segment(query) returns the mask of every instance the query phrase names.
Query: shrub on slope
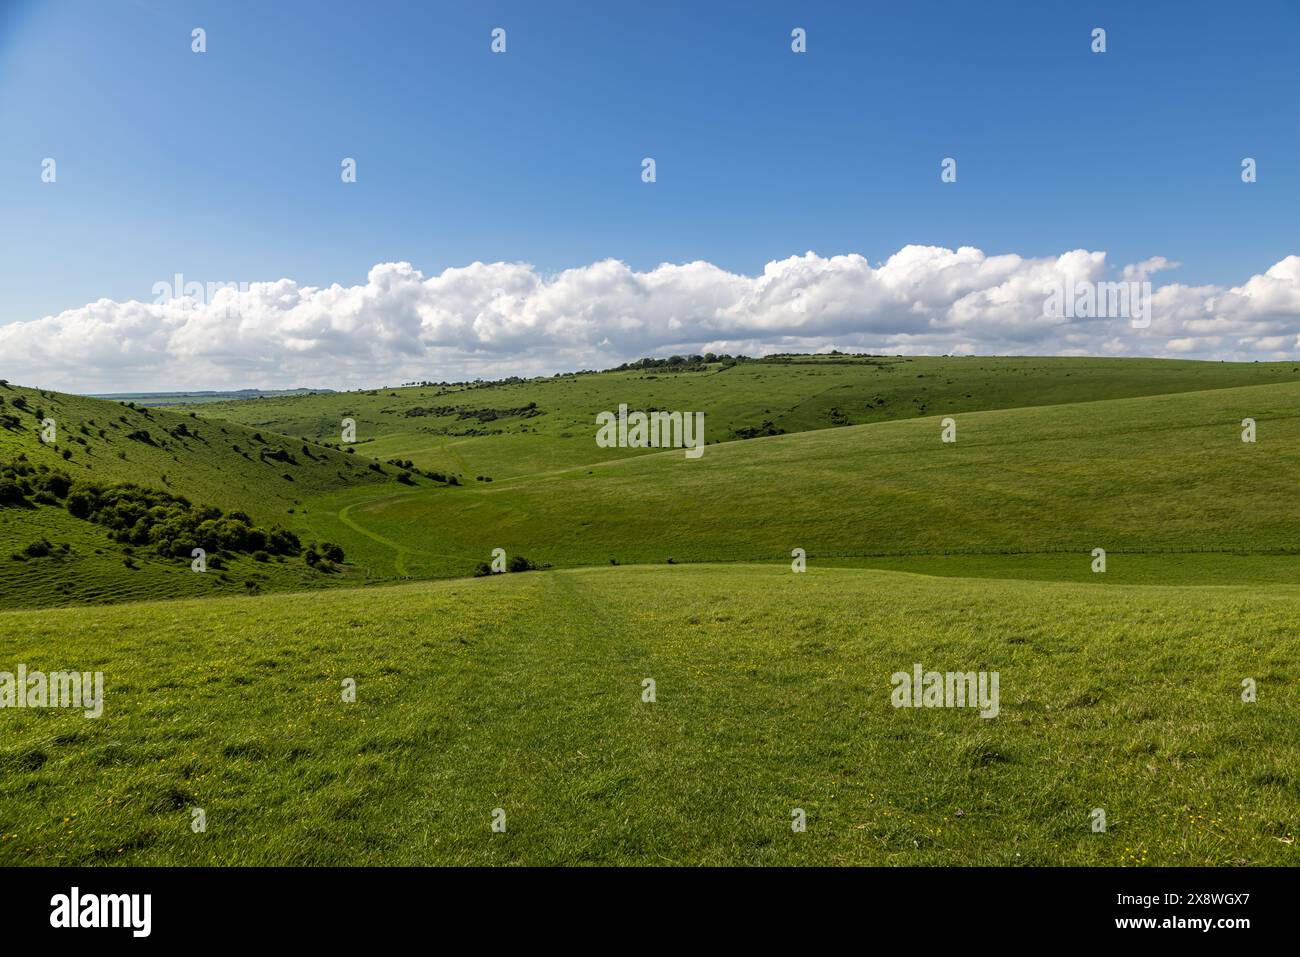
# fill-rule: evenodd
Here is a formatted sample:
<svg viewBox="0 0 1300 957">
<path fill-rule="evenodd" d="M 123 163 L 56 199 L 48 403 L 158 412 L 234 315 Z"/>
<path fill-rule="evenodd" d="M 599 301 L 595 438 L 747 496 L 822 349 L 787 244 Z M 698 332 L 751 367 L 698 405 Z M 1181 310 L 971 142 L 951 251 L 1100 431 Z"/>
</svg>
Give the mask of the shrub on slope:
<svg viewBox="0 0 1300 957">
<path fill-rule="evenodd" d="M 214 554 L 219 552 L 243 554 L 264 552 L 294 557 L 302 552 L 301 542 L 296 534 L 277 526 L 266 528 L 254 524 L 246 513 L 235 511 L 228 513 L 214 505 L 194 505 L 184 497 L 130 483 L 107 485 L 75 480 L 66 473 L 43 464 L 33 465 L 21 456 L 17 460 L 0 464 L 0 504 L 16 507 L 31 507 L 33 501 L 65 508 L 71 516 L 108 528 L 112 541 L 131 546 L 152 546 L 159 556 L 189 559 L 197 547 Z M 344 553 L 338 545 L 324 545 L 328 560 L 342 562 Z"/>
</svg>

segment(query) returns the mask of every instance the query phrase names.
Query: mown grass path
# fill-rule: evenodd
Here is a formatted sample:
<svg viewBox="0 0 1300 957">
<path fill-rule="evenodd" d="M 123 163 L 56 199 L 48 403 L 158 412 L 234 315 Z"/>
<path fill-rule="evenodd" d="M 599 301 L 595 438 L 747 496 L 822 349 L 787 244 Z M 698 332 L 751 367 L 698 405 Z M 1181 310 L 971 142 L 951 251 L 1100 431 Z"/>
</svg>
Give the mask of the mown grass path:
<svg viewBox="0 0 1300 957">
<path fill-rule="evenodd" d="M 351 502 L 338 509 L 335 514 L 339 522 L 353 531 L 393 551 L 392 561 L 395 574 L 403 579 L 413 577 L 406 562 L 409 555 L 418 554 L 444 559 L 464 562 L 478 559 L 466 554 L 453 554 L 415 547 L 378 533 L 366 527 L 353 516 L 353 510 L 362 507 L 377 507 L 401 498 L 438 493 L 442 489 L 415 489 L 409 491 Z"/>
<path fill-rule="evenodd" d="M 337 515 L 339 521 L 352 530 L 394 551 L 393 564 L 395 573 L 400 577 L 409 577 L 405 562 L 405 555 L 410 550 L 407 546 L 369 530 L 350 517 L 351 511 L 359 505 L 370 504 L 372 502 L 353 502 L 338 510 Z M 371 501 L 384 501 L 384 498 Z M 388 496 L 385 498 L 394 498 L 398 496 Z"/>
</svg>

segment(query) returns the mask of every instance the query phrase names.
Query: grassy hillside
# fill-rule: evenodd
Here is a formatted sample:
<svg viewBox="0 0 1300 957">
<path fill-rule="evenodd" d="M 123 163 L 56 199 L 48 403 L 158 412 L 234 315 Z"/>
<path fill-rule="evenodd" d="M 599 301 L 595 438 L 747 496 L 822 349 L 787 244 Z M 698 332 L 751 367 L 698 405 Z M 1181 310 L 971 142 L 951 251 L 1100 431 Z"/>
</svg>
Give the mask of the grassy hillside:
<svg viewBox="0 0 1300 957">
<path fill-rule="evenodd" d="M 215 554 L 221 564 L 201 574 L 193 572 L 189 558 L 162 558 L 152 548 L 127 546 L 114 542 L 105 528 L 75 518 L 62 508 L 42 507 L 31 509 L 6 509 L 0 512 L 5 550 L 0 551 L 0 600 L 5 608 L 41 607 L 74 604 L 94 604 L 279 591 L 297 591 L 364 582 L 365 570 L 354 565 L 332 566 L 328 571 L 309 568 L 300 558 L 274 555 L 261 562 L 248 554 Z M 25 554 L 26 547 L 43 540 L 53 546 L 48 555 L 32 556 Z"/>
<path fill-rule="evenodd" d="M 358 450 L 381 459 L 408 458 L 423 468 L 498 479 L 645 454 L 643 450 L 598 448 L 594 443 L 595 415 L 627 403 L 631 408 L 705 412 L 708 442 L 730 442 L 746 432 L 787 433 L 924 416 L 1193 391 L 1300 380 L 1300 366 L 1290 363 L 1237 364 L 1175 360 L 1127 359 L 794 356 L 683 371 L 666 368 L 573 375 L 498 384 L 403 388 L 210 404 L 200 414 L 315 440 L 338 442 L 343 417 L 357 420 Z"/>
<path fill-rule="evenodd" d="M 0 658 L 6 668 L 103 670 L 105 714 L 96 721 L 62 709 L 0 711 L 0 864 L 1108 864 L 1235 865 L 1300 863 L 1300 742 L 1294 654 L 1296 587 L 1163 588 L 976 581 L 815 567 L 802 576 L 776 564 L 539 572 L 383 589 L 0 614 Z M 932 669 L 998 671 L 1001 713 L 987 720 L 971 709 L 893 709 L 889 675 L 919 662 Z M 1105 809 L 1109 830 L 1091 833 L 1091 809 Z M 806 809 L 807 833 L 791 832 L 792 808 Z M 1241 702 L 1242 679 L 1257 681 L 1258 702 Z M 343 679 L 356 679 L 356 703 L 341 701 Z M 205 809 L 206 833 L 191 831 L 192 809 Z M 506 811 L 506 832 L 490 831 L 493 809 Z M 656 680 L 656 702 L 642 702 L 643 679 Z"/>
<path fill-rule="evenodd" d="M 1105 580 L 1125 580 L 1125 554 L 1234 550 L 1248 553 L 1300 551 L 1300 383 L 956 415 L 957 442 L 943 443 L 938 418 L 918 418 L 709 446 L 702 458 L 688 462 L 678 450 L 538 476 L 499 480 L 452 496 L 441 492 L 347 493 L 318 500 L 310 519 L 318 536 L 340 540 L 408 575 L 466 574 L 495 547 L 558 565 L 683 561 L 786 561 L 797 546 L 816 559 L 852 556 L 1017 555 L 1048 553 L 1059 568 L 1072 561 L 1070 577 L 1089 578 L 1092 548 L 1102 547 L 1114 555 Z M 1257 419 L 1258 442 L 1241 442 L 1241 420 Z"/>
<path fill-rule="evenodd" d="M 8 385 L 0 387 L 0 462 L 25 454 L 32 463 L 56 465 L 76 477 L 89 477 L 102 482 L 130 482 L 159 488 L 202 502 L 245 511 L 257 518 L 280 520 L 287 510 L 312 495 L 360 485 L 392 482 L 395 469 L 386 466 L 384 475 L 369 469 L 369 458 L 233 423 L 205 421 L 189 414 L 154 408 L 132 408 L 116 402 Z M 51 418 L 58 427 L 54 445 L 41 442 L 41 420 Z"/>
<path fill-rule="evenodd" d="M 111 539 L 100 519 L 74 518 L 70 495 L 0 509 L 0 595 L 6 608 L 131 600 L 131 605 L 0 612 L 0 669 L 104 671 L 104 718 L 58 709 L 0 709 L 0 864 L 1295 864 L 1300 815 L 1293 613 L 1300 595 L 1300 374 L 1289 366 L 1089 360 L 808 360 L 586 375 L 515 384 L 257 400 L 213 408 L 245 424 L 0 386 L 0 463 L 20 455 L 95 483 L 136 481 L 344 546 L 348 561 L 326 573 L 291 554 L 231 555 L 216 576 Z M 593 415 L 618 405 L 708 412 L 710 444 L 702 457 L 595 447 Z M 892 708 L 890 675 L 919 663 L 938 671 L 998 671 L 1001 711 Z M 465 476 L 461 487 L 399 472 L 279 431 L 335 440 L 343 416 L 356 417 L 363 450 Z M 466 576 L 498 546 L 556 570 L 385 587 L 321 589 L 393 576 Z M 40 417 L 59 422 L 56 446 L 39 442 Z M 8 554 L 38 539 L 52 542 L 47 555 Z M 956 418 L 957 442 L 941 442 L 941 416 Z M 791 572 L 791 549 L 807 550 L 808 573 Z M 1094 547 L 1108 550 L 1106 574 L 1090 571 Z M 1091 832 L 1091 809 L 1106 809 L 1108 832 Z M 807 811 L 807 833 L 791 832 L 791 809 Z M 1240 441 L 1244 417 L 1257 420 L 1257 443 Z M 1245 678 L 1258 682 L 1258 701 L 1240 700 Z M 493 809 L 506 811 L 507 832 L 491 832 Z M 193 809 L 205 810 L 207 831 L 191 831 Z M 356 680 L 356 703 L 341 699 L 344 679 Z M 642 701 L 644 679 L 656 681 L 656 701 Z"/>
<path fill-rule="evenodd" d="M 243 512 L 265 526 L 293 526 L 306 501 L 329 491 L 367 487 L 411 488 L 397 481 L 403 470 L 358 455 L 229 423 L 216 423 L 165 410 L 132 408 L 119 403 L 6 385 L 0 386 L 0 467 L 19 461 L 64 471 L 76 482 L 110 485 L 133 483 L 187 498 L 196 505 Z M 207 575 L 191 571 L 188 548 L 182 558 L 160 556 L 155 549 L 112 541 L 106 528 L 74 518 L 60 505 L 28 502 L 19 508 L 0 506 L 0 606 L 23 607 L 314 588 L 365 580 L 368 569 L 359 565 L 312 569 L 296 556 L 270 555 L 260 562 L 248 554 L 221 554 Z M 48 418 L 55 423 L 54 443 L 42 441 L 42 423 Z M 47 555 L 28 553 L 45 541 L 51 546 Z M 414 475 L 411 486 L 434 484 Z"/>
<path fill-rule="evenodd" d="M 453 488 L 421 478 L 399 485 L 396 467 L 257 427 L 14 387 L 0 388 L 0 462 L 18 452 L 96 481 L 133 481 L 286 526 L 304 540 L 342 543 L 350 566 L 334 577 L 280 561 L 253 563 L 240 558 L 219 577 L 190 576 L 187 563 L 125 553 L 98 530 L 74 528 L 42 509 L 0 530 L 0 594 L 13 607 L 307 587 L 361 580 L 467 575 L 496 548 L 558 566 L 677 561 L 785 561 L 800 547 L 815 561 L 951 575 L 1141 583 L 1258 580 L 1300 582 L 1300 526 L 1290 482 L 1300 450 L 1300 382 L 984 412 L 957 412 L 958 442 L 940 443 L 938 416 L 921 416 L 913 390 L 946 386 L 971 390 L 970 402 L 1057 401 L 1074 390 L 1095 394 L 1289 375 L 1290 366 L 1121 360 L 863 360 L 803 358 L 672 373 L 656 369 L 465 389 L 434 399 L 431 386 L 375 396 L 319 395 L 241 403 L 245 412 L 282 402 L 309 417 L 330 401 L 358 417 L 360 438 L 368 420 L 355 404 L 362 400 L 393 408 L 460 408 L 440 425 L 494 434 L 455 437 L 457 447 L 518 449 L 512 468 L 543 467 L 538 474 L 503 475 Z M 592 420 L 578 428 L 576 408 L 613 406 L 636 385 L 631 406 L 666 408 L 711 402 L 711 421 L 748 422 L 760 394 L 787 434 L 713 444 L 697 462 L 672 453 L 596 448 Z M 887 379 L 895 385 L 884 405 L 862 406 L 832 398 Z M 362 447 L 410 458 L 419 436 L 397 430 Z M 38 540 L 42 522 L 51 526 L 46 539 L 67 550 L 24 562 L 5 560 Z M 870 425 L 825 428 L 824 406 L 853 417 L 886 416 Z M 41 443 L 38 422 L 47 415 L 59 424 L 58 444 Z M 1257 444 L 1240 442 L 1240 420 L 1249 415 L 1260 422 Z M 1106 578 L 1092 575 L 1090 551 L 1100 546 L 1109 552 Z M 518 411 L 515 420 L 456 416 L 492 408 Z M 390 411 L 374 421 L 431 422 Z M 1250 559 L 1196 555 L 1227 549 L 1250 553 Z"/>
</svg>

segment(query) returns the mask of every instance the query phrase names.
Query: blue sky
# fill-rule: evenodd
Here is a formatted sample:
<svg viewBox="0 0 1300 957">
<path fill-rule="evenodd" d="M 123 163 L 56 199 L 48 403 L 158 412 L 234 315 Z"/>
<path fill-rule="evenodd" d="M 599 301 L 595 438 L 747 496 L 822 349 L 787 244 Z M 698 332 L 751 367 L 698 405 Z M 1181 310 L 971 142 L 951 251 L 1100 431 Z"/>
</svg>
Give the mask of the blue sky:
<svg viewBox="0 0 1300 957">
<path fill-rule="evenodd" d="M 301 284 L 362 283 L 373 264 L 407 260 L 427 276 L 478 260 L 532 263 L 543 274 L 615 257 L 637 270 L 700 259 L 747 276 L 788 255 L 860 253 L 875 264 L 909 243 L 1049 257 L 1077 248 L 1106 251 L 1111 266 L 1163 255 L 1183 265 L 1165 276 L 1182 283 L 1236 285 L 1298 250 L 1300 137 L 1296 103 L 1300 3 L 1290 0 L 1238 4 L 1185 2 L 849 3 L 361 3 L 0 0 L 0 324 L 37 318 L 102 298 L 148 301 L 152 284 L 176 273 L 224 281 L 292 278 Z M 358 183 L 341 185 L 338 166 L 345 155 L 358 160 Z M 958 183 L 939 183 L 940 160 L 958 159 Z M 1242 157 L 1258 159 L 1259 182 L 1240 183 Z M 492 55 L 489 30 L 505 27 L 509 52 Z M 808 53 L 790 52 L 792 27 L 808 29 Z M 44 156 L 58 160 L 58 184 L 39 181 Z M 191 53 L 190 30 L 205 27 L 209 52 Z M 658 182 L 640 182 L 640 159 L 656 158 Z M 1089 32 L 1106 28 L 1108 52 L 1092 54 Z"/>
</svg>

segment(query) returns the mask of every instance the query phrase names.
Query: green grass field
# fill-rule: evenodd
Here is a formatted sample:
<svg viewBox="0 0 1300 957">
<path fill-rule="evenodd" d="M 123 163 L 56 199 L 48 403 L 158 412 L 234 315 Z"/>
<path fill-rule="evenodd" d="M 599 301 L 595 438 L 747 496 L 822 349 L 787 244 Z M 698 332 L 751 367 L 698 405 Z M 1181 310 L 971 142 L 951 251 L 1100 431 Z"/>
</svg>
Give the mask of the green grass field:
<svg viewBox="0 0 1300 957">
<path fill-rule="evenodd" d="M 939 418 L 921 418 L 816 431 L 710 446 L 699 460 L 685 461 L 680 451 L 641 455 L 546 475 L 505 479 L 473 489 L 404 491 L 356 489 L 321 498 L 313 512 L 315 533 L 340 540 L 394 574 L 422 576 L 464 575 L 496 547 L 560 566 L 676 561 L 776 561 L 802 546 L 811 558 L 908 558 L 923 571 L 930 556 L 977 554 L 1046 562 L 1069 578 L 1089 574 L 1093 547 L 1117 553 L 1106 574 L 1123 581 L 1126 565 L 1119 553 L 1158 556 L 1216 550 L 1254 554 L 1300 552 L 1300 524 L 1293 476 L 1300 473 L 1300 383 L 1284 384 L 958 415 L 956 443 L 942 443 Z M 1257 419 L 1257 442 L 1241 442 L 1241 420 Z M 1242 580 L 1226 565 L 1220 583 Z"/>
<path fill-rule="evenodd" d="M 50 503 L 0 511 L 0 671 L 103 671 L 104 717 L 63 709 L 0 708 L 0 864 L 1297 864 L 1300 798 L 1295 612 L 1300 594 L 1300 368 L 1283 363 L 839 356 L 584 374 L 547 379 L 219 401 L 177 412 L 0 385 L 0 463 L 21 456 L 96 483 L 137 482 L 343 546 L 347 559 L 326 574 L 294 558 L 229 555 L 219 575 L 111 541 L 105 529 Z M 619 405 L 707 413 L 704 456 L 596 446 L 594 417 Z M 890 674 L 924 669 L 999 673 L 1002 700 L 996 718 L 965 708 L 893 708 Z M 550 569 L 471 579 L 495 547 Z M 405 485 L 390 458 L 460 478 L 457 486 L 418 475 Z M 356 453 L 334 449 L 343 417 L 357 420 Z M 42 536 L 61 547 L 47 557 L 10 556 Z M 38 410 L 59 422 L 59 442 L 41 443 Z M 940 441 L 943 418 L 956 419 L 957 441 Z M 1257 442 L 1242 442 L 1242 419 L 1257 420 Z M 791 570 L 794 548 L 807 551 L 807 573 Z M 806 811 L 807 832 L 791 831 L 792 809 Z M 1094 808 L 1106 811 L 1107 831 L 1090 830 Z M 1106 572 L 1093 572 L 1093 548 L 1106 549 Z M 206 813 L 206 832 L 190 829 L 194 808 Z M 343 701 L 344 679 L 356 680 L 356 703 Z M 656 701 L 642 701 L 644 679 L 655 680 Z"/>
<path fill-rule="evenodd" d="M 813 569 L 800 576 L 777 564 L 556 571 L 393 588 L 0 615 L 3 658 L 52 671 L 71 664 L 105 672 L 104 717 L 56 711 L 10 711 L 0 762 L 0 863 L 129 864 L 1295 864 L 1300 818 L 1300 708 L 1295 697 L 1294 612 L 1300 589 L 1126 587 L 948 579 L 855 569 Z M 991 720 L 964 709 L 893 709 L 888 676 L 912 666 L 999 671 L 1001 712 Z M 1258 702 L 1238 699 L 1245 677 L 1258 681 Z M 1091 809 L 1105 809 L 1108 832 L 1090 831 Z M 792 808 L 806 810 L 807 832 L 791 831 Z M 207 832 L 191 832 L 192 808 L 205 810 Z M 343 679 L 356 680 L 356 703 L 342 701 Z M 505 810 L 506 832 L 490 830 L 494 808 Z M 643 679 L 656 680 L 656 701 L 642 702 Z"/>
<path fill-rule="evenodd" d="M 500 384 L 401 388 L 205 405 L 200 414 L 309 439 L 337 442 L 342 418 L 355 417 L 359 451 L 383 460 L 400 455 L 424 467 L 468 476 L 519 477 L 644 454 L 644 450 L 596 448 L 593 440 L 595 415 L 626 402 L 630 407 L 704 411 L 709 442 L 735 441 L 739 429 L 771 427 L 790 433 L 907 418 L 1300 381 L 1300 366 L 1290 363 L 1239 364 L 1173 360 L 976 357 L 863 357 L 797 356 L 682 373 L 664 369 L 577 375 Z M 537 414 L 490 417 L 483 413 L 526 409 L 533 402 Z M 443 415 L 409 413 L 443 410 L 459 410 Z"/>
</svg>

